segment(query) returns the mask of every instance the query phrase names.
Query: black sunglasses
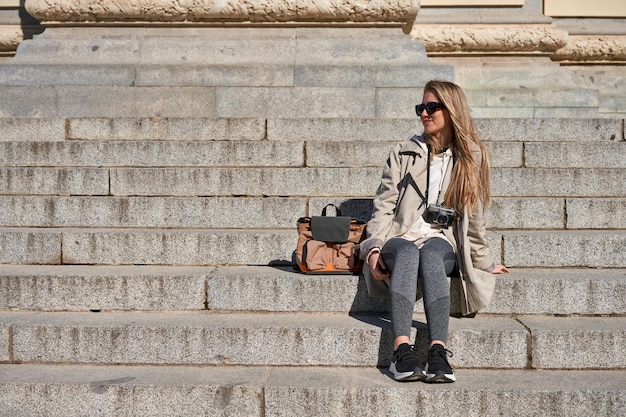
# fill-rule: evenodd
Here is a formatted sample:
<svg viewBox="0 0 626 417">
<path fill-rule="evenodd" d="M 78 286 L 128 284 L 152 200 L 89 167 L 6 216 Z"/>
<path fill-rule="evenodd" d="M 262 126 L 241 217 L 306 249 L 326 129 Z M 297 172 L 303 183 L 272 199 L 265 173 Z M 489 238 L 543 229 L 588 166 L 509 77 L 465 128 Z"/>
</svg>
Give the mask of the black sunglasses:
<svg viewBox="0 0 626 417">
<path fill-rule="evenodd" d="M 430 103 L 416 105 L 415 108 L 417 115 L 420 116 L 423 111 L 426 110 L 427 114 L 430 115 L 434 114 L 438 109 L 445 109 L 445 106 L 443 104 L 435 102 L 428 102 Z"/>
</svg>

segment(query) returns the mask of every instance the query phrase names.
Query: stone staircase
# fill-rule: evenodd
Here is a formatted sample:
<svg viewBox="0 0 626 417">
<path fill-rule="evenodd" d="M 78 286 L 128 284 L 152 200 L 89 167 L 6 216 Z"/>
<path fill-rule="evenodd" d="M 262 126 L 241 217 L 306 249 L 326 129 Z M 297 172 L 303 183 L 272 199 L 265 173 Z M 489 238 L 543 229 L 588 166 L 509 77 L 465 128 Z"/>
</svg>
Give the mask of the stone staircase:
<svg viewBox="0 0 626 417">
<path fill-rule="evenodd" d="M 510 275 L 499 276 L 492 304 L 474 318 L 451 318 L 449 343 L 459 382 L 449 385 L 399 384 L 387 375 L 392 339 L 385 301 L 369 299 L 360 276 L 298 274 L 291 265 L 296 240 L 295 221 L 302 215 L 319 213 L 326 203 L 335 203 L 346 214 L 367 219 L 388 149 L 416 131 L 420 122 L 389 110 L 420 88 L 408 86 L 415 73 L 399 61 L 389 71 L 408 71 L 395 87 L 372 89 L 353 85 L 377 78 L 375 59 L 369 59 L 358 77 L 350 77 L 351 88 L 325 83 L 322 65 L 310 87 L 272 85 L 260 75 L 280 76 L 280 64 L 300 75 L 314 69 L 311 60 L 293 64 L 277 48 L 275 68 L 252 67 L 241 61 L 219 71 L 228 87 L 202 78 L 212 66 L 173 65 L 164 85 L 134 86 L 142 70 L 166 71 L 167 65 L 141 62 L 82 67 L 80 44 L 59 53 L 60 43 L 40 44 L 41 65 L 19 52 L 15 64 L 0 66 L 0 329 L 0 416 L 158 415 L 163 416 L 382 416 L 386 415 L 531 416 L 625 416 L 626 406 L 626 147 L 623 122 L 620 118 L 535 117 L 478 117 L 476 125 L 491 154 L 493 197 L 487 232 L 495 257 L 513 269 Z M 421 354 L 425 356 L 425 320 L 418 302 L 414 325 Z M 238 68 L 259 75 L 260 87 L 234 86 Z M 78 60 L 65 68 L 61 62 L 46 62 L 46 50 L 61 57 L 75 50 Z M 427 76 L 449 77 L 453 70 L 423 62 Z M 151 50 L 144 38 L 137 49 L 123 45 L 126 52 Z M 109 81 L 126 73 L 131 72 L 128 85 Z M 326 50 L 313 41 L 306 55 Z M 99 40 L 92 52 L 116 45 Z M 176 76 L 191 78 L 175 86 Z"/>
</svg>

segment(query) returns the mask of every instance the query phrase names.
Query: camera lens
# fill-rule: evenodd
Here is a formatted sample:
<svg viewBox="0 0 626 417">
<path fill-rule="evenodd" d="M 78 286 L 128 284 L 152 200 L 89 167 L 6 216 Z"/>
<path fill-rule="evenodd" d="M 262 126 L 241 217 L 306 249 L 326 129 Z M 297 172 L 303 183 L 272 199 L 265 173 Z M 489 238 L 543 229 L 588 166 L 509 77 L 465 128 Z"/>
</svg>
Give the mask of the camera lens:
<svg viewBox="0 0 626 417">
<path fill-rule="evenodd" d="M 449 221 L 449 220 L 448 216 L 440 214 L 436 218 L 436 223 L 443 225 L 447 225 Z"/>
</svg>

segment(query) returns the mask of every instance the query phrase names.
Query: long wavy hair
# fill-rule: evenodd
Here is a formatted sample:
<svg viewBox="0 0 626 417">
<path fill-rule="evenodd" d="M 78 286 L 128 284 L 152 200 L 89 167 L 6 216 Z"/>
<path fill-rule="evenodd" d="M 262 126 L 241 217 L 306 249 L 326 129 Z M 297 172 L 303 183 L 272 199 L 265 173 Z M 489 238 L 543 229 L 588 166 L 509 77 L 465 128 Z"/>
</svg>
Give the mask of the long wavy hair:
<svg viewBox="0 0 626 417">
<path fill-rule="evenodd" d="M 450 115 L 453 129 L 453 136 L 451 148 L 455 156 L 455 162 L 451 182 L 445 196 L 446 206 L 453 208 L 461 214 L 465 208 L 470 213 L 481 202 L 486 208 L 490 203 L 490 166 L 488 154 L 476 131 L 469 109 L 465 95 L 461 88 L 456 84 L 446 81 L 434 80 L 428 82 L 424 88 L 424 92 L 429 91 L 436 95 L 441 103 L 445 106 Z M 475 152 L 480 151 L 480 156 Z"/>
</svg>

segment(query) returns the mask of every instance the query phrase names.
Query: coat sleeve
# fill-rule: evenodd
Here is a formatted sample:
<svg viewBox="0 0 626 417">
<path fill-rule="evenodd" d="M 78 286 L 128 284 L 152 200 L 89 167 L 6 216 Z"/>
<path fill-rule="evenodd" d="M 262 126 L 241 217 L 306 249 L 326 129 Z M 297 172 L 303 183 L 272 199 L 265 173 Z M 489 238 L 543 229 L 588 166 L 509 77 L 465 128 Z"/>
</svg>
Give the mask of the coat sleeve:
<svg viewBox="0 0 626 417">
<path fill-rule="evenodd" d="M 372 216 L 367 225 L 366 232 L 367 238 L 361 244 L 361 253 L 363 257 L 367 256 L 368 252 L 372 249 L 377 247 L 381 248 L 384 243 L 386 236 L 391 228 L 396 212 L 396 206 L 399 195 L 399 189 L 401 170 L 400 155 L 399 153 L 401 145 L 399 144 L 391 151 L 383 169 L 381 181 L 377 189 L 373 202 L 373 207 Z"/>
</svg>

